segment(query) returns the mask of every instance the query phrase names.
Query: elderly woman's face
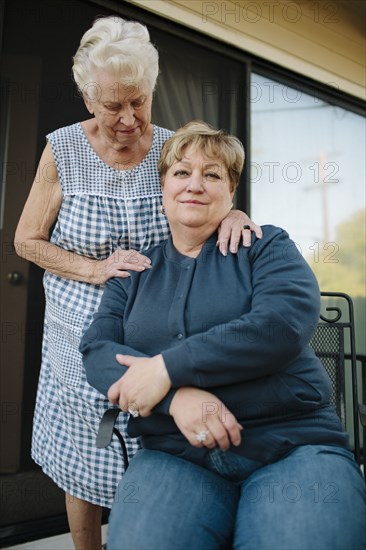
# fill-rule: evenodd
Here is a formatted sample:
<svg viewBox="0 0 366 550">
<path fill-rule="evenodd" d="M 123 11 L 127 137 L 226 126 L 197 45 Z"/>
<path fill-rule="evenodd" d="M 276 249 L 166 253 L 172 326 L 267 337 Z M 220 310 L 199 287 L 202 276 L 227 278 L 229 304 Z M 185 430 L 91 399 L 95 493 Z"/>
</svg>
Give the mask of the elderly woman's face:
<svg viewBox="0 0 366 550">
<path fill-rule="evenodd" d="M 228 172 L 222 161 L 216 158 L 207 158 L 202 151 L 196 150 L 190 147 L 185 151 L 184 158 L 180 161 L 176 161 L 168 170 L 164 179 L 163 192 L 163 204 L 172 230 L 179 225 L 204 229 L 209 228 L 215 230 L 231 209 L 234 192 L 230 190 L 230 182 Z"/>
<path fill-rule="evenodd" d="M 112 74 L 102 70 L 95 70 L 95 81 L 88 86 L 84 95 L 85 103 L 88 109 L 95 117 L 102 135 L 114 146 L 129 146 L 137 143 L 144 134 L 151 123 L 152 90 L 148 82 L 144 80 L 139 86 L 119 83 Z"/>
</svg>

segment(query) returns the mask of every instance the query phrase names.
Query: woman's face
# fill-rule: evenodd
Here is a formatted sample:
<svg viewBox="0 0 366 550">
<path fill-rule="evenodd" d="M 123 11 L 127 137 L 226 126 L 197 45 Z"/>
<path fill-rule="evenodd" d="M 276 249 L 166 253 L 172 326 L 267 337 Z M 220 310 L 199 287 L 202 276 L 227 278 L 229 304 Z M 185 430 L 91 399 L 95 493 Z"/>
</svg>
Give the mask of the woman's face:
<svg viewBox="0 0 366 550">
<path fill-rule="evenodd" d="M 143 81 L 139 86 L 119 83 L 111 73 L 99 69 L 94 71 L 95 81 L 87 86 L 84 95 L 84 101 L 90 113 L 94 114 L 100 131 L 105 139 L 113 146 L 127 147 L 137 143 L 147 130 L 151 122 L 152 91 L 148 81 Z"/>
<path fill-rule="evenodd" d="M 205 230 L 215 231 L 231 209 L 234 192 L 230 190 L 230 182 L 228 172 L 223 162 L 216 158 L 208 158 L 201 152 L 190 147 L 185 151 L 184 158 L 180 161 L 176 161 L 168 170 L 164 179 L 163 192 L 163 204 L 172 232 L 176 228 L 185 226 Z"/>
</svg>

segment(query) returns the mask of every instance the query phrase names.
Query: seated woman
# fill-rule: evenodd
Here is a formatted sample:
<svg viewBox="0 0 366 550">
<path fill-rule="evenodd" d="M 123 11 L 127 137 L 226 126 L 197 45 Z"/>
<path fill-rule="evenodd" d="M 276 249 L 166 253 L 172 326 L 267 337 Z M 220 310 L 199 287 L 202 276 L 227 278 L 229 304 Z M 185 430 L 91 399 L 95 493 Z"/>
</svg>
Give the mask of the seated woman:
<svg viewBox="0 0 366 550">
<path fill-rule="evenodd" d="M 80 343 L 89 383 L 130 414 L 128 433 L 141 438 L 143 448 L 135 455 L 120 484 L 110 518 L 108 549 L 188 549 L 213 550 L 233 547 L 243 549 L 365 549 L 366 496 L 364 483 L 337 415 L 330 404 L 331 386 L 328 376 L 308 344 L 318 321 L 320 302 L 319 289 L 313 273 L 283 228 L 264 226 L 262 240 L 253 239 L 251 248 L 241 248 L 237 254 L 224 257 L 216 249 L 217 227 L 229 211 L 244 161 L 243 147 L 236 138 L 196 120 L 177 131 L 163 146 L 159 167 L 163 191 L 163 203 L 172 237 L 145 253 L 151 260 L 152 269 L 108 282 L 97 315 Z"/>
</svg>

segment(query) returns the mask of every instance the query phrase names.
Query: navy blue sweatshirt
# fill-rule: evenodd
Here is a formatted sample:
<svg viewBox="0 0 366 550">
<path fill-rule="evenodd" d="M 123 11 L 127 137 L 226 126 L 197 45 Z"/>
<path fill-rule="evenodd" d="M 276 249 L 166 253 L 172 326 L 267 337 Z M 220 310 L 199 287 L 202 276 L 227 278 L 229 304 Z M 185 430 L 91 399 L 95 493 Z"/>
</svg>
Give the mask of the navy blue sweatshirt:
<svg viewBox="0 0 366 550">
<path fill-rule="evenodd" d="M 274 226 L 264 226 L 262 240 L 254 236 L 251 248 L 240 247 L 238 253 L 222 257 L 216 246 L 217 234 L 212 235 L 196 258 L 185 257 L 174 248 L 171 238 L 144 253 L 152 260 L 152 268 L 141 273 L 132 272 L 128 279 L 115 278 L 108 282 L 99 308 L 90 327 L 83 336 L 80 347 L 89 383 L 105 395 L 111 385 L 127 371 L 115 360 L 116 353 L 144 356 L 152 356 L 162 353 L 172 384 L 172 389 L 149 417 L 130 418 L 127 431 L 131 437 L 141 436 L 143 447 L 168 452 L 201 464 L 208 449 L 192 447 L 178 429 L 169 412 L 169 406 L 177 387 L 194 386 L 207 390 L 219 397 L 244 427 L 241 445 L 229 450 L 265 463 L 274 461 L 297 445 L 318 444 L 348 446 L 348 438 L 330 402 L 331 383 L 325 370 L 309 345 L 319 318 L 320 294 L 315 276 L 286 232 Z"/>
</svg>

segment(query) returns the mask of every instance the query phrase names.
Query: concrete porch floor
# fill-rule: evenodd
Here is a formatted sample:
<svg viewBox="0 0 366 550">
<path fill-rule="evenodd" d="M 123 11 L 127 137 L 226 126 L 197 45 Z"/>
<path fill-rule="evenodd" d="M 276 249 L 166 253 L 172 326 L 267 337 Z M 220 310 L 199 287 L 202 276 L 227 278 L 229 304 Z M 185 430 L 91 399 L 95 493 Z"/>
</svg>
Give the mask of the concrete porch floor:
<svg viewBox="0 0 366 550">
<path fill-rule="evenodd" d="M 70 533 L 65 534 L 56 536 L 42 539 L 35 541 L 18 545 L 5 547 L 3 550 L 74 550 L 72 539 Z M 104 544 L 106 541 L 107 535 L 107 525 L 102 525 L 102 540 Z"/>
</svg>

